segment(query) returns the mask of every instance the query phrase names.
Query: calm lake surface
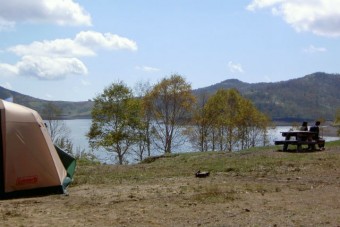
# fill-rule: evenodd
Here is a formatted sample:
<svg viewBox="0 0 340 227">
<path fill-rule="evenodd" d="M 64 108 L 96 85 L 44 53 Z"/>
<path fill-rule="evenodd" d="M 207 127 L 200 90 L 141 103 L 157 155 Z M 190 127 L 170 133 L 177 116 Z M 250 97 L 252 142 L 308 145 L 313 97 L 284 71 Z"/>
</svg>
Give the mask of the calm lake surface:
<svg viewBox="0 0 340 227">
<path fill-rule="evenodd" d="M 115 163 L 114 156 L 110 153 L 106 152 L 105 150 L 101 150 L 91 151 L 88 142 L 86 135 L 90 128 L 91 124 L 91 119 L 76 119 L 74 120 L 65 120 L 65 124 L 71 131 L 70 137 L 74 145 L 74 148 L 78 148 L 83 149 L 88 152 L 92 152 L 98 159 L 104 163 L 111 163 L 109 164 Z M 274 129 L 269 129 L 269 140 L 270 144 L 274 144 L 273 141 L 282 139 L 281 133 L 279 133 L 283 131 L 287 131 L 292 127 L 288 126 L 278 126 Z M 174 151 L 174 153 L 187 152 L 192 152 L 196 151 L 191 147 L 190 143 L 186 143 L 180 148 Z M 339 139 L 339 137 L 325 137 L 326 141 L 330 141 Z M 134 162 L 133 160 L 129 160 L 129 162 Z M 155 155 L 160 154 L 155 152 Z"/>
</svg>

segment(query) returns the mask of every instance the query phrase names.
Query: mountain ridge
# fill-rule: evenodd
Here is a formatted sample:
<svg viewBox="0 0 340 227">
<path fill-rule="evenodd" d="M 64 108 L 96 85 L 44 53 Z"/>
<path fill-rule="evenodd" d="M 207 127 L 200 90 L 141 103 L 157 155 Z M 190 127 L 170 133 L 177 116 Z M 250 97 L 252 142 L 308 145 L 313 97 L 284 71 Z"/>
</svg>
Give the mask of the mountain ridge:
<svg viewBox="0 0 340 227">
<path fill-rule="evenodd" d="M 332 120 L 337 108 L 340 108 L 340 93 L 338 88 L 340 87 L 340 74 L 329 74 L 321 72 L 317 72 L 300 78 L 298 78 L 276 82 L 247 83 L 234 79 L 226 80 L 216 84 L 207 87 L 194 90 L 192 91 L 197 95 L 201 93 L 213 94 L 218 89 L 226 89 L 235 88 L 245 97 L 251 100 L 259 110 L 267 114 L 274 120 L 291 120 L 295 119 L 299 120 L 303 119 L 308 120 L 322 119 Z"/>
<path fill-rule="evenodd" d="M 92 117 L 90 113 L 93 106 L 93 102 L 89 100 L 87 101 L 80 101 L 76 102 L 68 101 L 50 101 L 22 94 L 18 92 L 7 89 L 0 86 L 0 99 L 13 99 L 13 102 L 30 108 L 35 110 L 41 114 L 43 113 L 44 106 L 48 104 L 48 103 L 52 103 L 61 110 L 62 114 L 57 118 L 63 119 L 88 118 Z"/>
<path fill-rule="evenodd" d="M 211 95 L 215 93 L 218 89 L 226 89 L 235 88 L 246 98 L 250 99 L 258 109 L 266 114 L 275 121 L 290 121 L 313 120 L 318 119 L 333 120 L 337 108 L 340 108 L 340 74 L 330 74 L 322 72 L 317 72 L 303 77 L 276 82 L 267 82 L 251 83 L 243 82 L 237 79 L 228 79 L 212 85 L 203 88 L 193 89 L 193 93 L 198 97 L 204 93 Z M 36 110 L 41 113 L 45 104 L 52 103 L 61 109 L 63 114 L 59 117 L 64 119 L 85 118 L 91 118 L 90 114 L 93 104 L 92 100 L 75 102 L 69 101 L 50 101 L 29 96 L 4 88 L 0 86 L 0 98 L 5 99 L 13 96 L 14 102 Z"/>
</svg>

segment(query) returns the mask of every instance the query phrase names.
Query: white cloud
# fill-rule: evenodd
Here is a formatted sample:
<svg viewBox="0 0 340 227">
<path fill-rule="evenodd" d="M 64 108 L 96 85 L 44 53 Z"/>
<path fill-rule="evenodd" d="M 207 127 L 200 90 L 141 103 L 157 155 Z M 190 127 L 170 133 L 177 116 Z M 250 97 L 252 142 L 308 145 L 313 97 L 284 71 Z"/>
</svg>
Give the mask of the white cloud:
<svg viewBox="0 0 340 227">
<path fill-rule="evenodd" d="M 127 38 L 118 36 L 114 34 L 108 33 L 103 34 L 98 32 L 93 31 L 79 32 L 74 39 L 65 39 L 47 40 L 39 42 L 37 41 L 32 43 L 28 45 L 19 45 L 8 48 L 8 51 L 12 52 L 20 56 L 28 55 L 49 56 L 60 56 L 64 57 L 81 56 L 92 56 L 96 55 L 95 50 L 99 49 L 110 50 L 127 49 L 133 51 L 137 50 L 137 44 L 133 41 Z"/>
<path fill-rule="evenodd" d="M 17 66 L 19 70 L 20 74 L 32 76 L 41 79 L 48 79 L 46 80 L 55 79 L 59 79 L 69 75 L 82 75 L 87 74 L 88 71 L 85 65 L 79 60 L 75 58 L 60 58 L 62 57 L 56 58 L 45 57 L 29 56 L 24 56 L 21 62 L 17 63 Z"/>
<path fill-rule="evenodd" d="M 3 76 L 13 76 L 18 75 L 18 70 L 16 66 L 14 65 L 4 63 L 0 63 L 0 75 Z"/>
<path fill-rule="evenodd" d="M 76 56 L 91 56 L 95 55 L 95 52 L 86 46 L 80 45 L 73 40 L 69 39 L 58 39 L 50 41 L 34 42 L 28 45 L 19 45 L 8 48 L 8 51 L 12 52 L 19 56 L 31 55 L 38 56 L 61 56 L 65 57 Z"/>
<path fill-rule="evenodd" d="M 293 27 L 296 31 L 301 32 L 311 32 L 318 35 L 334 37 L 340 36 L 340 0 L 272 0 L 253 0 L 247 7 L 248 10 L 254 11 L 258 9 L 270 8 L 273 14 L 276 15 L 282 16 L 285 21 Z"/>
<path fill-rule="evenodd" d="M 304 49 L 304 52 L 310 53 L 325 52 L 327 51 L 327 49 L 323 47 L 315 47 L 314 45 L 310 45 L 309 47 Z"/>
<path fill-rule="evenodd" d="M 109 33 L 105 33 L 103 34 L 98 32 L 90 31 L 84 31 L 77 34 L 74 41 L 75 42 L 81 45 L 91 47 L 89 48 L 96 49 L 101 48 L 111 50 L 126 49 L 134 51 L 137 50 L 137 43 L 124 37 L 121 37 L 117 35 Z"/>
<path fill-rule="evenodd" d="M 146 72 L 157 72 L 161 70 L 159 69 L 154 67 L 146 66 L 136 66 L 136 69 L 139 70 Z"/>
<path fill-rule="evenodd" d="M 228 62 L 228 67 L 230 71 L 230 72 L 235 73 L 243 73 L 244 71 L 241 65 L 241 64 L 234 63 L 231 61 Z"/>
<path fill-rule="evenodd" d="M 83 75 L 88 73 L 88 70 L 82 61 L 78 59 L 78 57 L 91 56 L 95 56 L 98 49 L 102 49 L 110 51 L 121 49 L 127 49 L 133 51 L 137 50 L 137 44 L 133 41 L 120 36 L 108 33 L 104 34 L 92 31 L 78 33 L 74 39 L 65 39 L 47 40 L 39 42 L 37 41 L 27 45 L 18 45 L 7 48 L 7 51 L 15 54 L 23 58 L 19 62 L 13 65 L 0 62 L 0 75 L 21 76 L 29 76 L 49 80 L 61 79 L 71 75 Z"/>
<path fill-rule="evenodd" d="M 44 80 L 51 80 L 62 79 L 67 76 L 74 75 L 84 75 L 88 73 L 86 66 L 78 59 L 74 58 L 51 57 L 33 56 L 24 56 L 21 61 L 20 61 L 14 65 L 6 64 L 0 64 L 0 73 L 3 73 L 4 75 L 19 76 L 26 76 L 33 77 Z"/>
<path fill-rule="evenodd" d="M 284 0 L 253 0 L 252 3 L 250 3 L 247 7 L 247 9 L 253 11 L 259 8 L 262 8 L 269 7 L 278 3 L 284 2 Z"/>
<path fill-rule="evenodd" d="M 52 23 L 60 25 L 82 25 L 91 26 L 91 18 L 90 14 L 85 11 L 80 5 L 72 0 L 32 0 L 28 1 L 18 0 L 0 0 L 0 17 L 3 21 L 7 21 L 9 23 L 23 22 L 38 23 Z"/>
</svg>

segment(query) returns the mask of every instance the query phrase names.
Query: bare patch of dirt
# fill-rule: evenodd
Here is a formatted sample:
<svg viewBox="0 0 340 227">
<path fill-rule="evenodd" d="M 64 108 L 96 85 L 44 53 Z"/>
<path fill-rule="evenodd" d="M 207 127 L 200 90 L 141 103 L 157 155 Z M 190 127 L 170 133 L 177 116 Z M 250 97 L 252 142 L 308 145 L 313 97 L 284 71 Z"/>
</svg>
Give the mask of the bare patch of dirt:
<svg viewBox="0 0 340 227">
<path fill-rule="evenodd" d="M 217 173 L 212 173 L 206 178 L 185 177 L 163 178 L 152 179 L 142 182 L 99 185 L 77 185 L 69 188 L 69 196 L 61 195 L 54 195 L 42 197 L 16 199 L 0 201 L 1 226 L 161 226 L 340 226 L 340 166 L 332 166 L 326 170 L 317 166 L 308 166 L 301 167 L 288 163 L 282 171 L 267 172 L 260 174 L 239 175 L 233 172 Z M 286 155 L 277 152 L 273 151 L 271 155 Z M 327 150 L 319 153 L 338 152 L 333 150 Z"/>
</svg>

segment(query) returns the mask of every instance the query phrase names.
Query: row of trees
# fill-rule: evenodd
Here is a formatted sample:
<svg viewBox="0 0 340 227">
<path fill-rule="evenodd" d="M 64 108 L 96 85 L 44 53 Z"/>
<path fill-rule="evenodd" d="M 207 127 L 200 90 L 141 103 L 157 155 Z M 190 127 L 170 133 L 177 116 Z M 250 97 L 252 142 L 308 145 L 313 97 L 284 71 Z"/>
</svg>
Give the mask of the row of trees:
<svg viewBox="0 0 340 227">
<path fill-rule="evenodd" d="M 138 87 L 138 96 L 122 82 L 117 82 L 104 89 L 103 93 L 94 98 L 94 106 L 92 110 L 92 122 L 90 130 L 87 135 L 91 147 L 95 149 L 103 148 L 107 151 L 115 153 L 119 164 L 124 164 L 126 155 L 133 152 L 138 155 L 139 160 L 151 155 L 151 146 L 165 153 L 170 153 L 178 146 L 185 142 L 182 138 L 190 137 L 191 144 L 201 151 L 231 151 L 237 148 L 241 149 L 256 146 L 259 140 L 265 143 L 266 130 L 270 120 L 257 110 L 250 101 L 242 97 L 237 90 L 220 90 L 215 94 L 210 96 L 206 94 L 198 98 L 193 95 L 190 84 L 180 75 L 174 74 L 153 86 L 145 84 Z M 187 136 L 183 137 L 184 132 Z"/>
<path fill-rule="evenodd" d="M 233 89 L 226 90 L 220 89 L 213 96 L 209 97 L 205 94 L 201 95 L 199 104 L 196 106 L 193 118 L 194 125 L 188 130 L 188 134 L 194 146 L 201 151 L 217 150 L 222 151 L 232 151 L 236 146 L 239 149 L 244 149 L 254 147 L 260 143 L 265 146 L 267 142 L 267 129 L 270 123 L 270 121 L 267 116 L 257 110 L 250 100 L 243 98 L 237 90 Z"/>
</svg>

